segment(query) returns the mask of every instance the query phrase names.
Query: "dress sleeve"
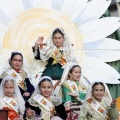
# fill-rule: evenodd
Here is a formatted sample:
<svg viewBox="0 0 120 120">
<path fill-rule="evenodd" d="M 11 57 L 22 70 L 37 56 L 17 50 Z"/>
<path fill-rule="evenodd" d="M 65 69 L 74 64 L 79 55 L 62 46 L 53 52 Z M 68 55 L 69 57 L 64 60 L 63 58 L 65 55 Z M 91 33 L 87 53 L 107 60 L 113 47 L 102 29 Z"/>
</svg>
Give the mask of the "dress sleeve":
<svg viewBox="0 0 120 120">
<path fill-rule="evenodd" d="M 41 60 L 40 55 L 39 47 L 36 51 L 34 45 L 32 48 L 34 53 L 34 58 L 37 60 Z"/>
<path fill-rule="evenodd" d="M 91 120 L 91 117 L 88 113 L 87 109 L 86 108 L 82 106 L 80 112 L 79 117 L 78 115 L 78 120 Z"/>
<path fill-rule="evenodd" d="M 58 106 L 55 106 L 55 109 L 58 115 L 61 119 L 66 120 L 67 116 L 63 103 Z"/>
<path fill-rule="evenodd" d="M 31 96 L 34 91 L 34 87 L 30 82 L 28 78 L 26 78 L 25 81 L 27 89 L 25 92 L 29 92 L 30 94 Z"/>
<path fill-rule="evenodd" d="M 62 86 L 63 96 L 64 94 L 64 99 L 65 101 L 63 102 L 71 102 L 71 100 L 72 100 L 70 95 L 68 93 L 71 91 L 64 86 Z"/>
<path fill-rule="evenodd" d="M 82 100 L 84 100 L 86 95 L 86 93 L 82 92 L 79 93 L 79 98 Z"/>
<path fill-rule="evenodd" d="M 40 108 L 38 107 L 33 106 L 28 103 L 30 102 L 26 102 L 25 104 L 25 108 L 28 109 L 29 108 L 35 111 L 35 116 L 40 116 L 41 112 Z M 26 113 L 26 109 L 23 117 L 25 120 L 27 120 L 26 117 L 27 119 Z"/>
<path fill-rule="evenodd" d="M 116 107 L 110 107 L 110 109 L 108 110 L 110 117 L 111 120 L 118 119 L 119 115 L 118 111 Z"/>
</svg>

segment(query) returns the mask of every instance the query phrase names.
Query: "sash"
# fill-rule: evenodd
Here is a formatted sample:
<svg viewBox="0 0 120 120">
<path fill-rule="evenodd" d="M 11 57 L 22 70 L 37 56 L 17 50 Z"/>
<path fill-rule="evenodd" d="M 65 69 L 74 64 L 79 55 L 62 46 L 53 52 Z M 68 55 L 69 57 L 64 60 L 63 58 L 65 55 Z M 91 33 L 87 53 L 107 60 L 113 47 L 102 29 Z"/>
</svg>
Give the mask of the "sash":
<svg viewBox="0 0 120 120">
<path fill-rule="evenodd" d="M 95 100 L 91 98 L 92 99 L 88 99 L 87 102 L 93 110 L 99 114 L 104 120 L 108 120 L 109 116 L 108 118 L 108 113 L 106 109 L 98 102 Z"/>
<path fill-rule="evenodd" d="M 62 84 L 69 89 L 72 93 L 79 93 L 79 90 L 75 82 L 76 81 L 71 80 L 67 80 Z"/>
<path fill-rule="evenodd" d="M 85 93 L 86 93 L 87 90 L 84 84 L 80 83 L 79 83 L 78 87 L 79 91 L 81 91 Z"/>
<path fill-rule="evenodd" d="M 52 64 L 52 65 L 58 63 L 60 63 L 62 66 L 66 64 L 67 63 L 65 57 L 64 59 L 62 52 L 61 54 L 60 49 L 59 51 L 58 49 L 54 51 L 52 55 L 52 57 L 54 60 Z"/>
<path fill-rule="evenodd" d="M 54 109 L 54 108 L 53 104 L 46 99 L 46 98 L 39 94 L 36 94 L 32 99 L 35 101 L 42 107 L 49 112 L 53 113 Z"/>
<path fill-rule="evenodd" d="M 22 78 L 16 71 L 12 69 L 8 69 L 7 71 L 6 69 L 6 73 L 9 75 L 14 77 L 18 85 L 25 91 L 26 89 L 24 82 L 22 79 Z"/>
<path fill-rule="evenodd" d="M 18 105 L 18 104 L 13 98 L 5 97 L 2 99 L 4 103 L 8 105 L 10 107 L 3 107 L 4 110 L 10 110 L 8 112 L 8 116 L 10 120 L 12 120 L 16 118 L 19 118 L 18 112 L 19 114 Z"/>
</svg>

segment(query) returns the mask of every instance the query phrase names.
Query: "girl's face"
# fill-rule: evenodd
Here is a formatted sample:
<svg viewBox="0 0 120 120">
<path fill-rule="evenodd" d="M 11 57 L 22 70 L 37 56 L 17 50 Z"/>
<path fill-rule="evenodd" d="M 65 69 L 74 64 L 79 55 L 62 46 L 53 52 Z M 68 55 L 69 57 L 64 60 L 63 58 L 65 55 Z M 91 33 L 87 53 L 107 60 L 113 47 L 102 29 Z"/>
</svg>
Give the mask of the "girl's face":
<svg viewBox="0 0 120 120">
<path fill-rule="evenodd" d="M 18 55 L 15 55 L 10 62 L 11 62 L 11 66 L 15 69 L 18 70 L 22 67 L 23 61 L 22 56 Z"/>
<path fill-rule="evenodd" d="M 97 85 L 95 85 L 93 89 L 92 94 L 96 100 L 101 101 L 101 100 L 104 95 L 104 91 L 105 93 L 104 88 L 104 86 L 99 84 Z"/>
<path fill-rule="evenodd" d="M 64 39 L 62 35 L 63 34 L 58 33 L 54 34 L 53 39 L 53 41 L 54 45 L 58 47 L 59 48 L 63 46 Z"/>
<path fill-rule="evenodd" d="M 79 67 L 74 67 L 72 73 L 69 73 L 70 79 L 74 80 L 75 81 L 79 81 L 79 80 L 81 76 L 81 68 Z"/>
<path fill-rule="evenodd" d="M 6 83 L 4 85 L 4 94 L 9 97 L 13 97 L 14 91 L 15 91 L 14 84 L 12 81 L 6 81 Z"/>
<path fill-rule="evenodd" d="M 50 97 L 51 93 L 52 95 L 53 88 L 52 83 L 48 81 L 44 81 L 44 83 L 43 81 L 39 87 L 39 89 L 42 95 L 47 98 Z"/>
</svg>

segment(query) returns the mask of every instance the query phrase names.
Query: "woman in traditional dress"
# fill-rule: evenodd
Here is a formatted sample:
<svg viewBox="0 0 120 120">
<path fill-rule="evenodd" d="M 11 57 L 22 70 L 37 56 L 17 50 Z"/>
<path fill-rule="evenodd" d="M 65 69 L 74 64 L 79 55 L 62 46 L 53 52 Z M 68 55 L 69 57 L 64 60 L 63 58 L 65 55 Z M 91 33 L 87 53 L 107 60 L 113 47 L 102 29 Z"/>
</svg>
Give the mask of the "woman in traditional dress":
<svg viewBox="0 0 120 120">
<path fill-rule="evenodd" d="M 52 80 L 51 78 L 47 76 L 44 76 L 40 78 L 40 81 L 35 91 L 31 97 L 26 104 L 26 110 L 24 118 L 27 120 L 31 119 L 29 120 L 35 119 L 35 120 L 39 119 L 42 120 L 40 119 L 47 120 L 66 120 L 67 115 L 66 114 L 64 106 L 62 103 L 62 99 L 58 96 L 54 95 Z"/>
<path fill-rule="evenodd" d="M 25 103 L 23 97 L 22 97 L 17 84 L 15 79 L 11 76 L 7 76 L 4 78 L 3 79 L 1 83 L 0 90 L 0 109 L 7 110 L 8 110 L 8 120 L 17 120 L 17 119 L 21 120 L 24 113 L 25 109 Z M 21 119 L 20 118 L 21 116 Z"/>
<path fill-rule="evenodd" d="M 64 70 L 63 75 L 61 80 L 62 84 L 63 97 L 63 101 L 65 106 L 65 109 L 68 114 L 68 116 L 67 120 L 77 120 L 79 113 L 80 109 L 80 105 L 81 106 L 86 94 L 87 89 L 85 85 L 84 85 L 80 79 L 81 77 L 81 67 L 76 63 L 71 63 L 67 64 Z"/>
<path fill-rule="evenodd" d="M 46 45 L 44 42 L 43 44 L 43 37 L 39 37 L 37 41 L 36 40 L 34 47 L 33 45 L 33 49 L 34 55 L 36 60 L 41 60 L 43 62 L 47 61 L 47 65 L 44 67 L 46 67 L 44 71 L 43 72 L 42 76 L 49 76 L 53 79 L 51 80 L 60 80 L 63 72 L 63 70 L 62 66 L 66 64 L 68 62 L 73 61 L 74 58 L 72 53 L 73 51 L 72 46 L 73 48 L 72 44 L 70 44 L 68 40 L 64 31 L 64 29 L 60 28 L 55 28 L 50 36 L 49 40 L 48 38 Z"/>
<path fill-rule="evenodd" d="M 110 93 L 106 85 L 102 82 L 96 82 L 92 84 L 89 89 L 86 96 L 86 100 L 83 105 L 80 112 L 78 120 L 114 120 L 118 118 L 118 111 L 116 107 L 116 100 L 114 99 L 112 100 Z"/>
<path fill-rule="evenodd" d="M 9 75 L 14 77 L 19 87 L 21 94 L 26 102 L 26 100 L 28 100 L 34 91 L 34 87 L 31 83 L 26 72 L 25 71 L 22 67 L 23 65 L 23 57 L 21 53 L 17 52 L 12 52 L 9 62 L 9 64 L 7 68 L 7 69 L 4 70 L 0 76 L 0 80 L 2 81 L 2 80 L 5 76 Z"/>
</svg>

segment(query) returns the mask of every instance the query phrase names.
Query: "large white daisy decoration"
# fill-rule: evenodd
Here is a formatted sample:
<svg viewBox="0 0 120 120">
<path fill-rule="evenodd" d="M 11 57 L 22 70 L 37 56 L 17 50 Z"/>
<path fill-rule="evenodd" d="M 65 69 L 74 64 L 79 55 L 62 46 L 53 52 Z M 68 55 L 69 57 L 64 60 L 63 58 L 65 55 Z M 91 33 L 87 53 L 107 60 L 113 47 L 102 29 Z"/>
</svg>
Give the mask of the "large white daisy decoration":
<svg viewBox="0 0 120 120">
<path fill-rule="evenodd" d="M 112 0 L 92 0 L 88 2 L 88 0 L 0 0 L 0 66 L 3 66 L 3 64 L 10 56 L 12 51 L 17 51 L 22 52 L 25 60 L 25 64 L 29 66 L 32 62 L 34 57 L 32 51 L 32 47 L 39 36 L 43 36 L 45 40 L 48 38 L 52 30 L 57 27 L 61 27 L 64 29 L 69 41 L 74 44 L 74 53 L 78 61 L 82 68 L 82 72 L 83 76 L 87 77 L 90 82 L 91 82 L 99 78 L 107 83 L 115 84 L 119 83 L 118 79 L 120 78 L 120 74 L 113 68 L 104 62 L 109 62 L 113 61 L 120 60 L 120 42 L 114 39 L 106 38 L 120 27 L 120 18 L 116 17 L 110 17 L 100 18 L 108 8 Z"/>
</svg>

